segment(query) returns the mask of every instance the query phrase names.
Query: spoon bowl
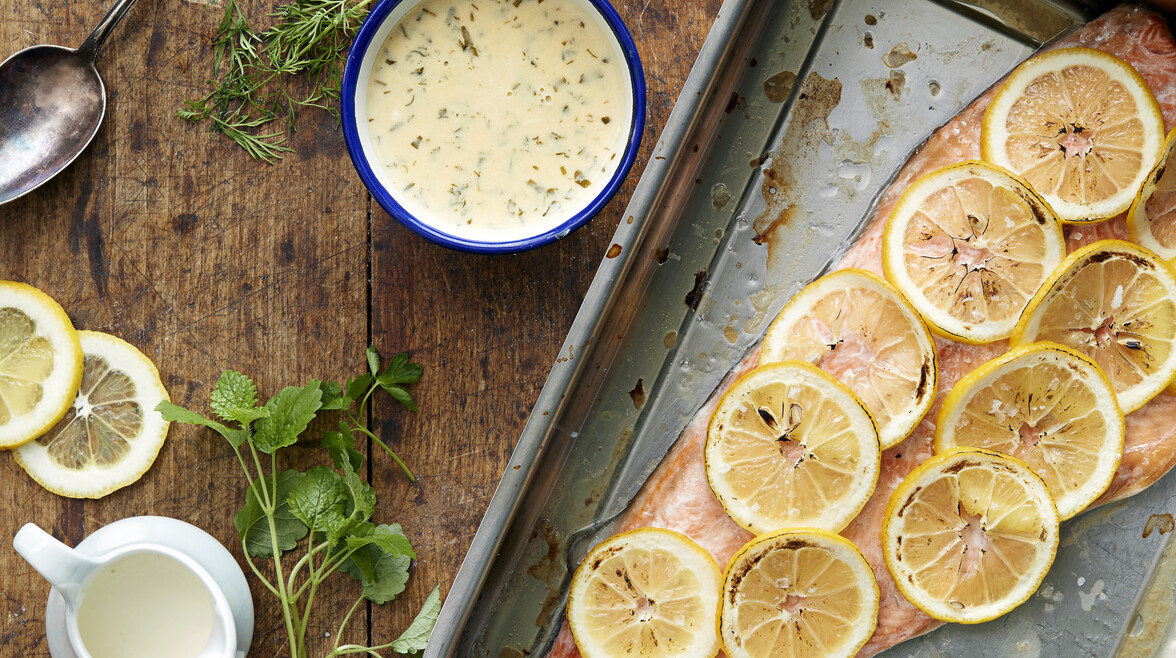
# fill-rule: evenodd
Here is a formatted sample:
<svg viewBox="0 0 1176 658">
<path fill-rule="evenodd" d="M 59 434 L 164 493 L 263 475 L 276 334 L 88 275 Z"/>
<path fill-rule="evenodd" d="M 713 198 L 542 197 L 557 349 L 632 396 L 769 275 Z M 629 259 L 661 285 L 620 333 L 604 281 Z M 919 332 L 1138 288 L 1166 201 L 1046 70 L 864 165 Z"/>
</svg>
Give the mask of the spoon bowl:
<svg viewBox="0 0 1176 658">
<path fill-rule="evenodd" d="M 58 46 L 41 45 L 31 47 L 16 53 L 0 64 L 0 203 L 10 201 L 38 187 L 67 166 L 89 145 L 103 119 L 106 105 L 104 85 L 93 64 L 75 50 Z"/>
<path fill-rule="evenodd" d="M 0 63 L 0 204 L 16 199 L 45 183 L 72 162 L 90 143 L 102 122 L 106 107 L 105 87 L 94 64 L 98 50 L 135 0 L 118 0 L 78 49 L 49 45 L 38 45 L 20 51 Z"/>
</svg>

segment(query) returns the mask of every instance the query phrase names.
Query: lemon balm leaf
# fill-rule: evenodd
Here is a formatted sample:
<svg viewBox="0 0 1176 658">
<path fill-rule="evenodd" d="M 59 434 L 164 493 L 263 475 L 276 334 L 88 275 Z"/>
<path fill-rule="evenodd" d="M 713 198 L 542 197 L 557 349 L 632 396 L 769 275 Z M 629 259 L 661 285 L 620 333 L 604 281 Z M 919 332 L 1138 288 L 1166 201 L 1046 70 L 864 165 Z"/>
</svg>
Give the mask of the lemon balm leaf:
<svg viewBox="0 0 1176 658">
<path fill-rule="evenodd" d="M 434 588 L 411 623 L 405 630 L 391 645 L 392 650 L 400 654 L 410 654 L 424 650 L 438 618 L 441 607 L 439 586 Z"/>
<path fill-rule="evenodd" d="M 265 408 L 269 415 L 256 421 L 253 444 L 259 451 L 269 454 L 280 448 L 294 444 L 298 437 L 315 417 L 321 405 L 322 392 L 319 380 L 312 380 L 306 387 L 287 387 L 267 402 Z"/>
<path fill-rule="evenodd" d="M 319 385 L 322 392 L 321 405 L 321 410 L 338 410 L 344 408 L 344 403 L 342 387 L 338 382 L 332 381 L 322 381 Z"/>
<path fill-rule="evenodd" d="M 215 384 L 210 397 L 210 405 L 219 417 L 225 420 L 233 420 L 246 424 L 260 417 L 259 410 L 254 409 L 257 405 L 257 390 L 252 380 L 240 372 L 229 370 L 225 370 Z"/>
<path fill-rule="evenodd" d="M 348 491 L 341 477 L 331 468 L 324 466 L 318 466 L 300 475 L 295 485 L 289 493 L 288 502 L 290 513 L 316 532 L 327 532 L 328 527 L 335 526 L 342 517 L 348 498 Z"/>
<path fill-rule="evenodd" d="M 388 603 L 403 591 L 408 578 L 408 569 L 412 561 L 408 556 L 390 554 L 375 545 L 369 543 L 358 548 L 338 568 L 362 584 L 364 598 L 378 604 Z"/>
<path fill-rule="evenodd" d="M 164 399 L 155 408 L 167 421 L 198 425 L 212 429 L 228 440 L 233 430 L 216 421 L 208 419 L 201 415 Z"/>
<path fill-rule="evenodd" d="M 273 557 L 273 544 L 277 544 L 279 555 L 296 547 L 298 542 L 307 535 L 308 529 L 305 523 L 291 513 L 288 499 L 290 492 L 298 482 L 300 474 L 293 469 L 265 477 L 271 500 L 277 502 L 273 514 L 275 533 L 271 534 L 266 512 L 260 498 L 261 480 L 255 480 L 247 490 L 245 503 L 234 519 L 234 524 L 246 550 L 254 557 Z"/>
</svg>

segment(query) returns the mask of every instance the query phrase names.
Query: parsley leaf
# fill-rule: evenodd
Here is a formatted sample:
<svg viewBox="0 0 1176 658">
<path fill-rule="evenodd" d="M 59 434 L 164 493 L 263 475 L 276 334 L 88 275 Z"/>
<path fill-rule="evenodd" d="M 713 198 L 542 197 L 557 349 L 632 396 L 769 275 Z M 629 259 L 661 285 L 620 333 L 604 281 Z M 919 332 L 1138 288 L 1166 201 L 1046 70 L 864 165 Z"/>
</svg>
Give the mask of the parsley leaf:
<svg viewBox="0 0 1176 658">
<path fill-rule="evenodd" d="M 334 381 L 324 381 L 319 383 L 322 391 L 322 403 L 321 410 L 338 410 L 344 408 L 342 390 L 340 384 Z"/>
<path fill-rule="evenodd" d="M 289 495 L 301 476 L 297 471 L 290 469 L 266 478 L 272 499 L 278 501 L 273 515 L 279 553 L 293 549 L 308 532 L 306 524 L 292 514 L 289 508 Z M 261 485 L 258 479 L 247 489 L 245 502 L 242 508 L 234 517 L 234 524 L 249 554 L 256 557 L 270 557 L 273 553 L 270 529 L 265 511 L 262 506 L 259 494 Z M 273 486 L 276 479 L 276 488 Z"/>
<path fill-rule="evenodd" d="M 234 448 L 239 447 L 246 437 L 239 431 L 232 430 L 219 422 L 208 419 L 197 413 L 177 405 L 167 400 L 163 400 L 155 408 L 166 421 L 200 425 L 214 430 L 232 444 Z"/>
<path fill-rule="evenodd" d="M 371 387 L 372 383 L 374 379 L 372 375 L 366 373 L 353 379 L 348 380 L 344 388 L 344 393 L 342 403 L 343 408 L 349 407 L 353 403 L 363 397 Z"/>
<path fill-rule="evenodd" d="M 392 600 L 403 591 L 409 575 L 408 570 L 412 559 L 405 555 L 394 555 L 385 552 L 375 545 L 369 544 L 360 547 L 340 565 L 339 570 L 343 571 L 362 584 L 364 598 L 378 604 L 382 604 Z"/>
<path fill-rule="evenodd" d="M 330 431 L 324 432 L 321 444 L 327 451 L 337 469 L 357 472 L 363 464 L 364 454 L 355 449 L 355 438 L 349 427 L 345 423 L 339 422 L 340 432 Z"/>
<path fill-rule="evenodd" d="M 298 437 L 315 417 L 321 405 L 322 391 L 319 380 L 312 380 L 306 387 L 287 387 L 267 402 L 265 408 L 269 415 L 257 421 L 252 442 L 259 451 L 269 454 L 280 448 L 294 444 Z"/>
<path fill-rule="evenodd" d="M 377 378 L 377 383 L 392 397 L 411 410 L 417 410 L 417 406 L 413 401 L 405 384 L 413 384 L 419 381 L 423 371 L 422 367 L 418 364 L 410 362 L 407 354 L 401 352 L 391 359 L 388 366 Z"/>
<path fill-rule="evenodd" d="M 221 419 L 236 421 L 245 425 L 266 415 L 266 411 L 262 409 L 256 409 L 257 401 L 257 391 L 256 387 L 250 378 L 236 371 L 225 370 L 211 392 L 210 405 Z"/>
<path fill-rule="evenodd" d="M 392 644 L 391 649 L 400 654 L 408 654 L 422 651 L 426 648 L 427 642 L 437 620 L 441 607 L 439 586 L 433 589 L 413 621 L 405 630 Z"/>
<path fill-rule="evenodd" d="M 369 367 L 369 370 L 372 376 L 376 376 L 380 370 L 380 357 L 374 345 L 370 345 L 366 351 L 366 356 Z"/>
</svg>

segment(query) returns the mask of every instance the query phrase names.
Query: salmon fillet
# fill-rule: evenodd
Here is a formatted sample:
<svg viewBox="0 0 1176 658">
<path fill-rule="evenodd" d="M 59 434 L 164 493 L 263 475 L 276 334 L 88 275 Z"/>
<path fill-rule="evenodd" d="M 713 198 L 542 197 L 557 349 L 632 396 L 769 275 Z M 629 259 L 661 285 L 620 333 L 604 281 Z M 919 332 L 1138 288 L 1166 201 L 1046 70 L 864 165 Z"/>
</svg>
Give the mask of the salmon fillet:
<svg viewBox="0 0 1176 658">
<path fill-rule="evenodd" d="M 865 658 L 942 625 L 910 604 L 898 591 L 882 558 L 881 527 L 888 498 L 906 475 L 933 454 L 934 419 L 944 396 L 963 375 L 1008 350 L 1007 342 L 975 346 L 936 337 L 939 371 L 937 399 L 927 416 L 906 440 L 883 453 L 880 478 L 875 492 L 862 511 L 842 533 L 862 550 L 877 577 L 881 598 L 877 630 L 858 656 Z M 648 481 L 624 517 L 622 530 L 651 526 L 674 529 L 694 539 L 722 565 L 753 536 L 729 519 L 707 484 L 702 457 L 708 422 L 720 396 L 733 381 L 756 365 L 759 347 L 750 351 L 687 426 L 669 454 Z M 1132 64 L 1156 94 L 1168 128 L 1176 122 L 1176 43 L 1162 18 L 1138 6 L 1123 6 L 1109 12 L 1052 47 L 1082 46 L 1104 50 Z M 940 129 L 908 160 L 882 198 L 866 229 L 835 269 L 857 267 L 881 274 L 881 239 L 884 223 L 900 196 L 913 181 L 932 170 L 980 156 L 980 128 L 983 114 L 995 92 L 995 86 Z M 1128 416 L 1124 457 L 1110 487 L 1091 507 L 1134 495 L 1156 481 L 1176 464 L 1176 397 L 1164 393 Z M 1066 227 L 1068 251 L 1105 237 L 1128 239 L 1123 215 L 1098 224 Z M 563 658 L 579 655 L 565 623 L 549 656 Z"/>
</svg>

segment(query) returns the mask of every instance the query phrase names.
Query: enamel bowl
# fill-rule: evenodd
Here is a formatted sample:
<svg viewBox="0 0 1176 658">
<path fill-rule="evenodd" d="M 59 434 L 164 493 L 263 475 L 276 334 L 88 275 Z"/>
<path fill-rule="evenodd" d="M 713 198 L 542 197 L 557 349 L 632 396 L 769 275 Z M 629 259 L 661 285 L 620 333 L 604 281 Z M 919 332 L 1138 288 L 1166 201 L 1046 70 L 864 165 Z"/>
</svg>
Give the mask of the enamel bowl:
<svg viewBox="0 0 1176 658">
<path fill-rule="evenodd" d="M 544 225 L 491 231 L 487 230 L 464 232 L 432 216 L 400 191 L 377 161 L 368 127 L 367 90 L 377 55 L 386 38 L 402 17 L 419 4 L 419 0 L 381 0 L 373 8 L 357 34 L 347 59 L 341 88 L 342 128 L 349 153 L 362 181 L 380 205 L 403 225 L 424 238 L 453 249 L 478 253 L 505 253 L 522 251 L 546 245 L 567 235 L 584 224 L 603 208 L 619 188 L 631 167 L 638 150 L 645 123 L 645 85 L 643 71 L 634 42 L 618 15 L 607 0 L 566 0 L 577 4 L 591 17 L 596 18 L 617 52 L 622 53 L 627 66 L 621 67 L 627 77 L 626 86 L 631 94 L 632 117 L 619 164 L 605 184 L 600 187 L 595 196 L 585 195 L 579 204 L 565 209 L 561 216 L 547 219 Z"/>
</svg>

